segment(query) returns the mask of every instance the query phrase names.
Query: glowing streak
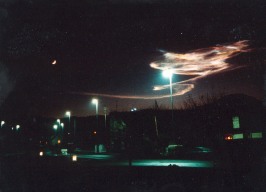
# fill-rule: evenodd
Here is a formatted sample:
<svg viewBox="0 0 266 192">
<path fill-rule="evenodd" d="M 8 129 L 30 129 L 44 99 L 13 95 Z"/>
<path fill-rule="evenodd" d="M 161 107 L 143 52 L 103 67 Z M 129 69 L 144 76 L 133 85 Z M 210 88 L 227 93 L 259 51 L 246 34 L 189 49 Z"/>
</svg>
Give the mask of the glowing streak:
<svg viewBox="0 0 266 192">
<path fill-rule="evenodd" d="M 126 99 L 139 99 L 143 100 L 152 99 L 159 99 L 168 98 L 169 96 L 169 94 L 163 95 L 154 95 L 156 96 L 150 95 L 139 96 L 125 95 L 120 95 L 104 94 L 96 93 L 78 92 L 72 92 L 72 94 L 86 95 L 91 96 L 105 97 L 109 98 Z M 177 96 L 182 95 L 188 92 L 194 88 L 194 85 L 187 85 L 183 84 L 185 85 L 180 86 L 176 92 L 172 94 L 174 95 L 172 96 Z M 177 90 L 177 88 L 176 88 L 172 90 Z M 157 89 L 160 90 L 164 90 L 162 89 Z M 166 86 L 167 88 L 167 85 Z"/>
<path fill-rule="evenodd" d="M 236 69 L 244 66 L 235 66 L 227 62 L 228 59 L 233 57 L 243 52 L 249 51 L 248 46 L 248 41 L 244 40 L 229 44 L 223 45 L 219 45 L 212 47 L 207 48 L 199 49 L 185 53 L 174 53 L 163 51 L 163 59 L 150 63 L 150 67 L 156 69 L 160 70 L 165 71 L 170 69 L 172 74 L 183 75 L 190 77 L 186 80 L 180 81 L 172 84 L 173 92 L 173 96 L 177 96 L 182 95 L 190 91 L 194 88 L 196 81 L 207 76 Z M 126 99 L 160 99 L 170 97 L 170 94 L 164 95 L 141 95 L 137 96 L 127 95 L 114 95 L 108 94 L 90 93 L 72 93 L 75 94 L 80 94 L 85 95 L 107 97 L 111 98 Z M 169 89 L 169 85 L 157 85 L 152 89 L 155 91 L 161 91 L 167 89 Z"/>
</svg>

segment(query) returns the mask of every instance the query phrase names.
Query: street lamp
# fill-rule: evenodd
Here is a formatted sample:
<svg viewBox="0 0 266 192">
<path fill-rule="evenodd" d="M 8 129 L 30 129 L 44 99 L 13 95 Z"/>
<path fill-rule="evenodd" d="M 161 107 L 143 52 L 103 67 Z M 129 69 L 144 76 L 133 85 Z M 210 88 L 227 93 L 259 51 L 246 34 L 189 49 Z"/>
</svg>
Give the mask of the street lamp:
<svg viewBox="0 0 266 192">
<path fill-rule="evenodd" d="M 71 112 L 70 111 L 66 111 L 65 115 L 68 116 L 69 120 L 69 132 L 71 130 L 70 125 Z M 74 137 L 75 135 L 75 129 L 74 131 Z"/>
<path fill-rule="evenodd" d="M 97 130 L 98 132 L 98 99 L 94 99 L 96 98 L 92 99 L 92 103 L 95 104 L 96 110 L 96 118 Z M 96 148 L 95 147 L 96 151 L 95 151 L 97 154 L 98 150 L 98 144 L 97 146 L 98 142 L 95 146 Z M 96 130 L 95 133 L 96 135 Z"/>
<path fill-rule="evenodd" d="M 58 129 L 58 125 L 53 125 L 53 127 L 56 131 Z"/>
<path fill-rule="evenodd" d="M 165 78 L 169 78 L 170 95 L 171 108 L 172 112 L 172 120 L 173 118 L 173 101 L 172 86 L 172 79 L 173 71 L 170 69 L 166 69 L 168 70 L 164 70 L 163 73 L 162 73 Z"/>
<path fill-rule="evenodd" d="M 98 99 L 92 99 L 92 103 L 95 104 L 96 108 L 96 115 L 98 118 Z"/>
<path fill-rule="evenodd" d="M 20 127 L 20 125 L 16 125 L 16 129 L 17 131 Z"/>
<path fill-rule="evenodd" d="M 57 119 L 58 124 L 60 125 L 60 119 Z"/>
<path fill-rule="evenodd" d="M 5 121 L 1 121 L 1 129 L 5 123 Z"/>
<path fill-rule="evenodd" d="M 96 113 L 97 125 L 97 130 L 98 128 L 98 99 L 92 99 L 92 103 L 95 104 L 96 109 Z"/>
</svg>

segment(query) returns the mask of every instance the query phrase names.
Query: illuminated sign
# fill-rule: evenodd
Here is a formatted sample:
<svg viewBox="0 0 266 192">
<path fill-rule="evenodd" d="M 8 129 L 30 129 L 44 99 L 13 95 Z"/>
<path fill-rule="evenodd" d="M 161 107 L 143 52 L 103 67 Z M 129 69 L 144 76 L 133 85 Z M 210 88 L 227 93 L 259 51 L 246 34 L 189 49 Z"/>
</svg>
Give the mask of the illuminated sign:
<svg viewBox="0 0 266 192">
<path fill-rule="evenodd" d="M 234 130 L 236 128 L 240 128 L 240 125 L 239 118 L 240 117 L 236 116 L 232 118 L 233 126 Z"/>
<path fill-rule="evenodd" d="M 238 133 L 240 134 L 233 134 L 233 139 L 243 139 L 244 137 L 243 133 Z"/>
<path fill-rule="evenodd" d="M 260 138 L 262 138 L 262 133 L 260 132 L 256 133 L 251 133 L 251 138 L 255 139 Z"/>
</svg>

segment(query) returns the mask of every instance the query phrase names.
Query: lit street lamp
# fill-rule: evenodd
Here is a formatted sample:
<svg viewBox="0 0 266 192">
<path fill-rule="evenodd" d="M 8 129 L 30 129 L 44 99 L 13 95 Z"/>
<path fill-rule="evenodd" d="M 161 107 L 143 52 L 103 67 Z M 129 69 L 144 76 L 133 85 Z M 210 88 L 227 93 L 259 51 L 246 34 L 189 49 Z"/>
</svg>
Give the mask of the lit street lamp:
<svg viewBox="0 0 266 192">
<path fill-rule="evenodd" d="M 1 121 L 1 129 L 5 123 L 5 121 Z"/>
<path fill-rule="evenodd" d="M 98 99 L 92 99 L 92 103 L 95 104 L 96 109 L 96 113 L 97 125 L 97 130 L 98 128 Z"/>
<path fill-rule="evenodd" d="M 58 124 L 60 125 L 60 119 L 57 119 Z"/>
<path fill-rule="evenodd" d="M 70 125 L 71 112 L 70 111 L 66 111 L 65 115 L 68 116 L 69 120 L 69 132 L 71 130 Z M 74 130 L 74 137 L 75 135 L 75 128 Z"/>
<path fill-rule="evenodd" d="M 53 127 L 56 131 L 58 129 L 58 125 L 53 125 Z"/>
<path fill-rule="evenodd" d="M 98 132 L 98 99 L 92 99 L 92 103 L 95 104 L 96 110 L 96 116 L 97 130 Z M 96 149 L 95 147 L 96 151 L 95 151 L 97 154 L 98 150 L 98 145 L 95 145 Z M 95 133 L 96 135 L 96 130 Z"/>
<path fill-rule="evenodd" d="M 98 119 L 98 99 L 92 99 L 92 103 L 95 104 L 96 108 L 96 115 Z"/>
<path fill-rule="evenodd" d="M 98 128 L 98 99 L 92 99 L 92 103 L 95 104 L 96 109 L 96 113 L 97 125 L 97 130 Z"/>
<path fill-rule="evenodd" d="M 173 71 L 170 69 L 165 70 L 163 71 L 163 75 L 165 78 L 169 78 L 170 95 L 171 108 L 172 112 L 172 122 L 173 120 L 173 101 L 172 86 L 172 79 Z"/>
<path fill-rule="evenodd" d="M 17 131 L 20 127 L 20 125 L 16 125 L 16 129 Z"/>
</svg>

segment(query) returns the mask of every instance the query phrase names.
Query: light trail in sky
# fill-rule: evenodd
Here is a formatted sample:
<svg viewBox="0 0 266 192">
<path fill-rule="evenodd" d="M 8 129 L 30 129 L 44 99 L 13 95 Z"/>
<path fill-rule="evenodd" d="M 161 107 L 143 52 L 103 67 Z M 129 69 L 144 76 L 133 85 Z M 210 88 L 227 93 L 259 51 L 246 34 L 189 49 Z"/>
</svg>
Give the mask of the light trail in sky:
<svg viewBox="0 0 266 192">
<path fill-rule="evenodd" d="M 243 52 L 248 52 L 248 41 L 246 40 L 235 42 L 230 44 L 218 45 L 212 47 L 199 49 L 185 53 L 175 53 L 163 51 L 163 56 L 161 60 L 155 61 L 150 64 L 150 67 L 162 71 L 171 69 L 172 73 L 178 75 L 186 76 L 189 77 L 185 80 L 173 83 L 172 82 L 173 96 L 177 96 L 182 95 L 191 91 L 195 86 L 196 81 L 207 76 L 236 69 L 244 66 L 238 66 L 228 63 L 227 60 Z M 123 99 L 160 99 L 170 97 L 170 94 L 162 95 L 118 95 L 106 94 L 80 92 L 75 94 L 87 95 Z M 169 84 L 165 85 L 158 85 L 154 86 L 153 91 L 162 91 L 169 88 Z"/>
<path fill-rule="evenodd" d="M 244 66 L 236 66 L 227 62 L 228 59 L 233 57 L 243 52 L 250 51 L 247 49 L 248 45 L 248 41 L 239 41 L 234 43 L 223 45 L 219 45 L 212 47 L 200 49 L 181 54 L 168 52 L 164 53 L 162 60 L 156 61 L 151 63 L 150 65 L 152 68 L 164 71 L 165 70 L 171 69 L 173 74 L 188 76 L 187 80 L 177 82 L 172 84 L 174 92 L 173 95 L 174 96 L 186 93 L 192 90 L 197 80 L 205 77 L 210 75 L 228 71 L 242 67 Z M 161 90 L 168 89 L 170 85 L 156 85 L 153 90 Z M 182 93 L 177 90 L 181 86 L 185 83 L 188 89 L 182 90 Z"/>
</svg>

